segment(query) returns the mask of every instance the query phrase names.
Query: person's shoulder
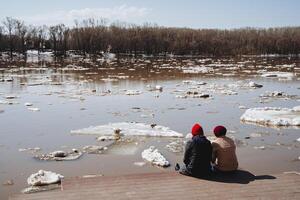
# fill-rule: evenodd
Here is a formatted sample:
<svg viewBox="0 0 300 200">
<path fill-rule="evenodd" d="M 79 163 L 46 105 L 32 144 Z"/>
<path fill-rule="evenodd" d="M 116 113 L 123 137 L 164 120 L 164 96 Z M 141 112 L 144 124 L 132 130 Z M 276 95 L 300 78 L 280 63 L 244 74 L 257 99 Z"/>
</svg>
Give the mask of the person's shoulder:
<svg viewBox="0 0 300 200">
<path fill-rule="evenodd" d="M 211 143 L 212 146 L 215 147 L 219 147 L 222 142 L 220 139 L 221 138 L 215 138 Z"/>
<path fill-rule="evenodd" d="M 227 136 L 224 136 L 224 140 L 231 141 L 229 142 L 234 143 L 234 139 Z"/>
<path fill-rule="evenodd" d="M 188 146 L 192 145 L 193 141 L 191 138 L 190 140 L 186 141 L 186 146 Z"/>
<path fill-rule="evenodd" d="M 216 144 L 221 142 L 220 139 L 221 138 L 217 138 L 217 137 L 211 141 L 212 145 L 213 143 Z"/>
</svg>

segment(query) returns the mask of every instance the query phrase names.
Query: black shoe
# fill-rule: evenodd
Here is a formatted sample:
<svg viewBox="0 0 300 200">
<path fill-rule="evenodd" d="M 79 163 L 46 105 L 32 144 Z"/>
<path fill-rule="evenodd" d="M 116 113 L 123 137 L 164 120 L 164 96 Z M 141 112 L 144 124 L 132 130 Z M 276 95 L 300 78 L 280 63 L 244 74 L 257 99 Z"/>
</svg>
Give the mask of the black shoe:
<svg viewBox="0 0 300 200">
<path fill-rule="evenodd" d="M 180 170 L 180 166 L 177 162 L 175 166 L 175 171 L 179 171 Z"/>
</svg>

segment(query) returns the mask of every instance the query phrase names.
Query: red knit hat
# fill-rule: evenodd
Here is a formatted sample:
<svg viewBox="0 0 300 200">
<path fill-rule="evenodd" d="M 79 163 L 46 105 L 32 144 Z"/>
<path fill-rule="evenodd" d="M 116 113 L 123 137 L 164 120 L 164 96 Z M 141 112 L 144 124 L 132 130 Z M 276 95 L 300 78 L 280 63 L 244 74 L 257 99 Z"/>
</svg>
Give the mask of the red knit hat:
<svg viewBox="0 0 300 200">
<path fill-rule="evenodd" d="M 201 126 L 202 125 L 199 125 L 198 123 L 196 124 L 192 127 L 192 131 L 191 132 L 193 136 L 199 135 L 203 135 L 203 130 Z"/>
<path fill-rule="evenodd" d="M 227 129 L 223 126 L 216 126 L 213 131 L 216 137 L 218 137 L 226 135 Z"/>
</svg>

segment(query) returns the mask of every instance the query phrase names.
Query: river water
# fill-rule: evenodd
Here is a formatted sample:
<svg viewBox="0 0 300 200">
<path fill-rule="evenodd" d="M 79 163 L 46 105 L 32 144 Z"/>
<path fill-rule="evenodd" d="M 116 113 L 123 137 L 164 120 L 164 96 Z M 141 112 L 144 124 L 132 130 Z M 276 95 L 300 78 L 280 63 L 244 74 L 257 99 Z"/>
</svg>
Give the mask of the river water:
<svg viewBox="0 0 300 200">
<path fill-rule="evenodd" d="M 156 59 L 122 59 L 108 63 L 97 60 L 81 59 L 60 62 L 36 61 L 24 63 L 2 61 L 0 71 L 0 199 L 5 199 L 11 194 L 17 193 L 27 186 L 26 180 L 29 175 L 41 169 L 57 172 L 67 177 L 91 174 L 113 175 L 174 170 L 174 163 L 182 161 L 183 152 L 175 153 L 168 151 L 164 146 L 177 139 L 157 137 L 134 137 L 132 142 L 114 145 L 102 154 L 84 154 L 80 159 L 72 161 L 41 161 L 34 159 L 34 155 L 59 150 L 81 149 L 87 145 L 102 145 L 94 135 L 72 135 L 69 131 L 114 122 L 138 122 L 162 125 L 185 135 L 189 132 L 193 124 L 197 122 L 203 126 L 206 135 L 211 139 L 214 126 L 222 124 L 228 129 L 228 135 L 234 137 L 238 146 L 237 151 L 240 167 L 257 175 L 264 175 L 300 170 L 300 144 L 297 140 L 300 136 L 298 127 L 280 128 L 241 123 L 240 118 L 245 111 L 242 106 L 247 108 L 260 107 L 282 107 L 291 108 L 300 104 L 300 66 L 299 58 L 257 58 L 225 59 L 206 59 L 200 58 Z M 147 164 L 143 166 L 134 165 L 133 162 L 142 162 L 141 152 L 151 145 L 155 145 L 171 163 L 171 167 L 163 169 Z M 277 97 L 264 99 L 259 96 L 268 91 L 281 91 L 291 96 L 283 98 Z M 209 94 L 210 98 L 191 98 L 186 91 L 196 91 Z M 261 76 L 267 72 L 279 72 L 288 72 L 287 76 L 268 78 Z M 251 80 L 264 86 L 255 89 L 245 87 Z M 30 111 L 24 103 L 31 102 L 40 111 Z M 39 152 L 19 151 L 21 148 L 41 148 Z M 150 86 L 162 85 L 162 91 L 150 90 Z M 141 92 L 137 95 L 126 95 L 129 89 Z M 8 180 L 13 180 L 13 186 L 1 185 Z"/>
</svg>

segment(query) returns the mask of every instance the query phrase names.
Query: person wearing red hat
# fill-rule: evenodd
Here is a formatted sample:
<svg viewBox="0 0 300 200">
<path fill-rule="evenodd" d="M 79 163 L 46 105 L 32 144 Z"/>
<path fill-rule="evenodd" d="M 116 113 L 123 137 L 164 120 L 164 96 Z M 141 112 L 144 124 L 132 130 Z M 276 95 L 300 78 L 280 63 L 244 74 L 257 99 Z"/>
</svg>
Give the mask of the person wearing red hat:
<svg viewBox="0 0 300 200">
<path fill-rule="evenodd" d="M 211 170 L 212 148 L 211 143 L 204 135 L 204 133 L 202 128 L 199 124 L 195 124 L 192 128 L 191 132 L 192 134 L 192 139 L 187 142 L 186 145 L 184 157 L 183 161 L 185 165 L 180 171 L 181 174 L 190 176 L 199 177 L 203 177 L 207 176 L 211 174 Z"/>
<path fill-rule="evenodd" d="M 216 126 L 213 131 L 216 137 L 217 137 L 212 143 L 213 152 L 212 155 L 212 162 L 216 171 L 225 172 L 231 172 L 237 170 L 238 166 L 238 162 L 236 154 L 236 146 L 234 142 L 231 138 L 227 137 L 226 135 L 227 129 L 223 126 Z"/>
</svg>

